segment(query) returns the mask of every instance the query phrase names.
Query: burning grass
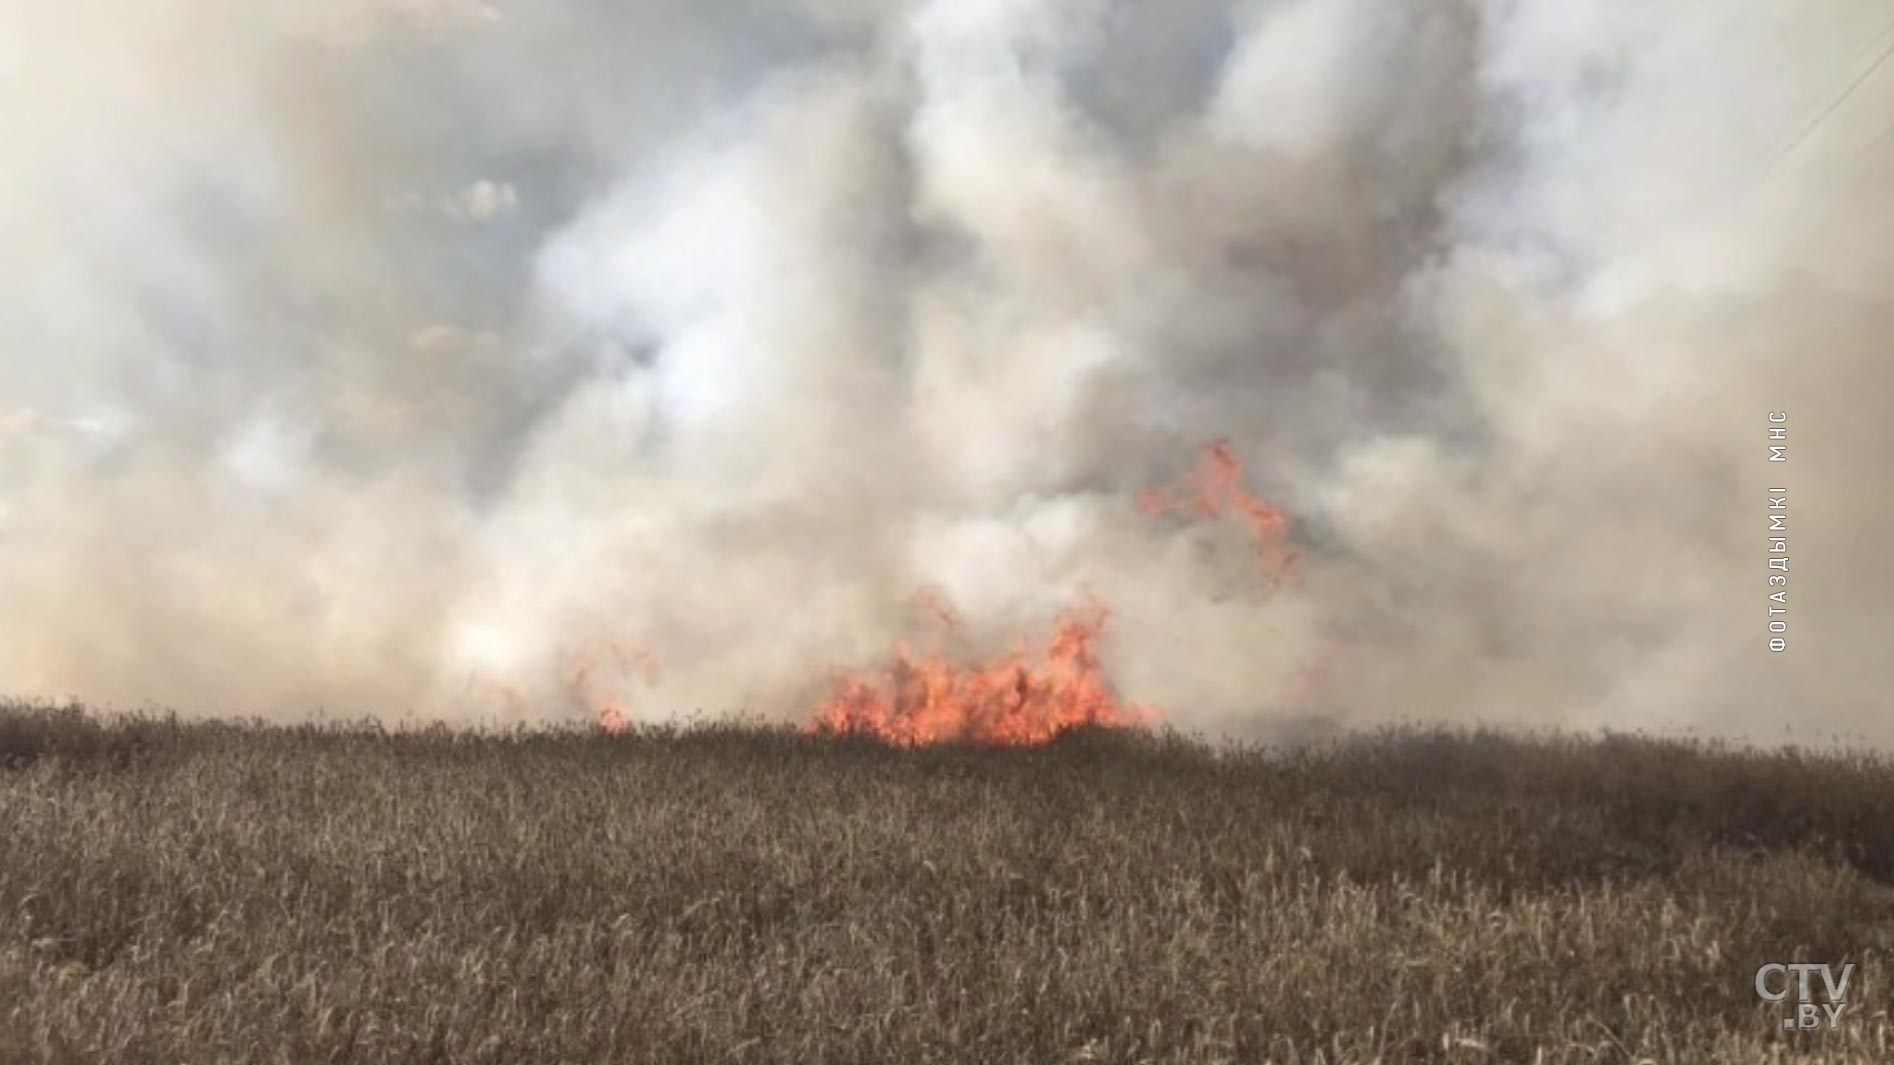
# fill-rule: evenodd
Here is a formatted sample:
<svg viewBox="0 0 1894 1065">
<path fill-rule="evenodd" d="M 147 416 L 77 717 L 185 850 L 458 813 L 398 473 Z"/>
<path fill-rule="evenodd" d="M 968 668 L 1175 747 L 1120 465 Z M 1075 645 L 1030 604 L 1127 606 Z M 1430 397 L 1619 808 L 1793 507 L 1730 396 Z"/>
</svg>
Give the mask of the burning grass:
<svg viewBox="0 0 1894 1065">
<path fill-rule="evenodd" d="M 963 620 L 942 591 L 928 586 L 912 600 L 940 629 L 930 647 L 920 651 L 899 643 L 883 667 L 846 669 L 834 677 L 832 694 L 807 713 L 807 731 L 824 736 L 858 735 L 906 747 L 951 743 L 997 746 L 1039 746 L 1073 729 L 1129 727 L 1154 723 L 1160 715 L 1155 707 L 1123 701 L 1107 681 L 1100 651 L 1110 613 L 1107 604 L 1090 597 L 1056 617 L 1043 641 L 1022 640 L 1013 651 L 990 659 L 971 659 L 948 649 L 964 635 Z M 1298 555 L 1289 545 L 1289 514 L 1247 488 L 1245 465 L 1229 440 L 1217 439 L 1203 446 L 1193 467 L 1170 482 L 1139 493 L 1135 502 L 1145 518 L 1238 522 L 1250 536 L 1266 589 L 1274 590 L 1293 577 Z M 612 644 L 582 648 L 572 656 L 563 699 L 586 708 L 600 730 L 612 735 L 625 733 L 636 716 L 630 691 L 639 679 L 649 688 L 661 670 L 660 656 L 650 650 Z M 530 716 L 527 694 L 512 685 L 469 676 L 468 695 L 479 688 L 505 706 L 515 721 Z M 1326 665 L 1319 659 L 1303 669 L 1299 686 L 1319 685 Z"/>
<path fill-rule="evenodd" d="M 1126 728 L 1154 718 L 1151 710 L 1121 701 L 1104 678 L 1096 647 L 1109 616 L 1102 604 L 1087 603 L 1060 616 L 1043 645 L 1029 646 L 989 662 L 968 664 L 938 649 L 921 654 L 900 648 L 884 673 L 849 672 L 836 679 L 834 695 L 814 711 L 809 728 L 816 733 L 867 736 L 903 746 L 949 743 L 995 746 L 1043 744 L 1078 728 Z M 935 599 L 936 608 L 951 632 L 959 623 L 949 607 Z"/>
<path fill-rule="evenodd" d="M 1894 940 L 1894 768 L 1879 758 L 1748 751 L 1642 739 L 1513 738 L 1485 733 L 1394 732 L 1291 751 L 1216 749 L 1145 731 L 1080 729 L 1039 747 L 900 746 L 760 726 L 474 733 L 130 721 L 13 707 L 0 720 L 0 1062 L 1113 1062 L 1888 1061 L 1889 949 Z M 1763 961 L 1856 961 L 1857 1002 L 1837 1033 L 1792 1037 L 1750 986 Z"/>
</svg>

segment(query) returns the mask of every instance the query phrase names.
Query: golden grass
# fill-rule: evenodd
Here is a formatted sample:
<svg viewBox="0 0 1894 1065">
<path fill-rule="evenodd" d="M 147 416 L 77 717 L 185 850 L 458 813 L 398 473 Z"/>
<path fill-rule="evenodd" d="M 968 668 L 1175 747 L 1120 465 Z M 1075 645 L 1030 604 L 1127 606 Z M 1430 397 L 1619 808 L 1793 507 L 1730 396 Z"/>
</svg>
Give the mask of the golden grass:
<svg viewBox="0 0 1894 1065">
<path fill-rule="evenodd" d="M 1208 747 L 1169 736 L 1080 734 L 1041 750 L 900 750 L 749 725 L 645 730 L 618 739 L 565 730 L 501 735 L 93 719 L 79 711 L 0 707 L 0 1062 L 437 1062 L 441 1063 L 720 1062 L 1707 1062 L 1892 1060 L 1888 1011 L 1894 916 L 1894 769 L 1877 757 L 1752 751 L 1670 741 L 1398 730 L 1295 751 Z M 1759 964 L 1801 960 L 1857 963 L 1848 1012 L 1835 1033 L 1788 1034 L 1751 988 Z"/>
</svg>

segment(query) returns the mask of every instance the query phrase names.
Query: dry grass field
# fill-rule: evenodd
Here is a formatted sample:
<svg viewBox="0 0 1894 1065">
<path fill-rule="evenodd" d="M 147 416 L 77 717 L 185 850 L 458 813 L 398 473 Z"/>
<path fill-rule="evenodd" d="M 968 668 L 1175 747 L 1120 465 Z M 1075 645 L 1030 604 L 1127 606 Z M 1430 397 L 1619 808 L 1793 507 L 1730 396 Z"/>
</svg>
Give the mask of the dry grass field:
<svg viewBox="0 0 1894 1065">
<path fill-rule="evenodd" d="M 1080 733 L 1039 749 L 899 749 L 757 726 L 508 735 L 94 719 L 77 710 L 13 705 L 0 719 L 0 1062 L 211 1063 L 978 1062 L 1709 1062 L 1894 1060 L 1888 1006 L 1894 985 L 1894 767 L 1876 757 L 1752 751 L 1672 741 L 1396 731 L 1296 750 L 1213 748 L 1166 735 Z M 1783 1007 L 1757 1001 L 1754 971 L 1769 961 L 1856 962 L 1848 1009 L 1835 1032 L 1782 1032 Z"/>
</svg>

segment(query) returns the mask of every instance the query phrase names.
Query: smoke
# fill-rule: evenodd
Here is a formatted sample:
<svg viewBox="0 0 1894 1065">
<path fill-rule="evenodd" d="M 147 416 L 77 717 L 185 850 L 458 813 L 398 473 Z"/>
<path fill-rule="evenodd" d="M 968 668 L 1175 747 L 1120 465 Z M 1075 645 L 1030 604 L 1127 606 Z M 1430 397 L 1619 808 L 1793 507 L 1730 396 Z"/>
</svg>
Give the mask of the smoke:
<svg viewBox="0 0 1894 1065">
<path fill-rule="evenodd" d="M 1119 690 L 1189 728 L 1264 734 L 1310 718 L 1346 727 L 1406 718 L 1888 741 L 1894 582 L 1881 554 L 1894 397 L 1882 339 L 1894 335 L 1893 68 L 1854 83 L 1894 32 L 1874 3 L 1665 5 L 1499 0 L 1399 7 L 1354 0 L 973 0 L 517 4 L 493 0 L 358 0 L 331 6 L 0 2 L 0 682 L 14 692 L 225 713 L 563 718 L 606 696 L 633 715 L 800 712 L 835 668 L 865 664 L 927 622 L 912 593 L 938 587 L 989 650 L 1090 594 L 1114 609 L 1101 653 Z M 1135 494 L 1185 472 L 1209 439 L 1231 439 L 1256 490 L 1290 512 L 1301 571 L 1283 586 L 1260 579 L 1242 524 L 1140 513 Z M 1769 653 L 1767 494 L 1789 487 L 1788 651 Z M 1767 412 L 1789 412 L 1790 462 L 1767 463 Z"/>
</svg>

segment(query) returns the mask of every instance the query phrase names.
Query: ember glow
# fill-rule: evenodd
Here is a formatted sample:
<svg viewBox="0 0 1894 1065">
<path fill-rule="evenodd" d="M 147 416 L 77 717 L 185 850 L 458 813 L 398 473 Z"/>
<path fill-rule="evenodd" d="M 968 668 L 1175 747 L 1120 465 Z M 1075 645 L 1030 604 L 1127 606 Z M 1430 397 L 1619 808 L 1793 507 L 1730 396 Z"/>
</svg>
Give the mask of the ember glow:
<svg viewBox="0 0 1894 1065">
<path fill-rule="evenodd" d="M 1076 727 L 1125 727 L 1151 720 L 1152 710 L 1121 701 L 1103 677 L 1097 648 L 1110 614 L 1101 603 L 1087 602 L 1060 614 L 1046 640 L 985 663 L 964 664 L 937 648 L 921 655 L 901 647 L 883 671 L 847 673 L 836 679 L 832 696 L 816 710 L 809 727 L 814 732 L 871 736 L 907 746 L 954 742 L 1007 746 L 1043 744 Z"/>
<path fill-rule="evenodd" d="M 610 735 L 620 735 L 626 730 L 628 724 L 623 707 L 612 701 L 599 711 L 597 718 L 598 728 Z"/>
</svg>

